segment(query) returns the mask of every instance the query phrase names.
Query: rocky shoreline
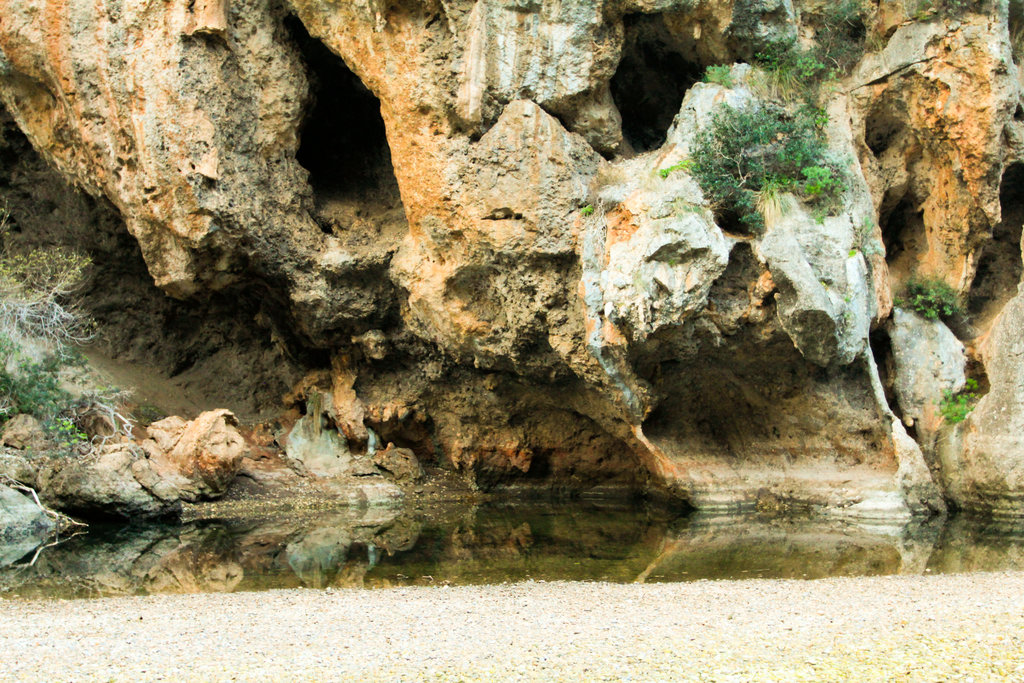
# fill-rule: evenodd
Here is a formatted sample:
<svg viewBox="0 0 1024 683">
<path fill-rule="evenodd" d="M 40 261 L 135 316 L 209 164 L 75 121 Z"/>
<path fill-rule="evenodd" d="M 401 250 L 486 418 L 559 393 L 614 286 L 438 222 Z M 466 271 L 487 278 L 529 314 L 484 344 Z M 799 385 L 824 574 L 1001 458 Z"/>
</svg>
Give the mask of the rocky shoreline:
<svg viewBox="0 0 1024 683">
<path fill-rule="evenodd" d="M 837 578 L 812 581 L 727 581 L 680 584 L 525 583 L 482 587 L 361 590 L 295 590 L 254 593 L 185 595 L 74 601 L 0 601 L 0 646 L 5 654 L 4 675 L 22 681 L 65 680 L 179 680 L 186 677 L 212 681 L 317 680 L 411 681 L 416 680 L 865 680 L 1004 680 L 1024 677 L 1024 572 L 918 577 Z"/>
</svg>

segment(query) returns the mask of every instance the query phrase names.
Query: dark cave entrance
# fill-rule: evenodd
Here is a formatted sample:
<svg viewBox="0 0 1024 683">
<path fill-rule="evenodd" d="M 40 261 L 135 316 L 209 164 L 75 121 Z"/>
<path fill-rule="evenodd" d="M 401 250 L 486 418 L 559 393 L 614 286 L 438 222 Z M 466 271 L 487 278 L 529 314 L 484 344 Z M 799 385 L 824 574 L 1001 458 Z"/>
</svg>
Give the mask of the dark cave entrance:
<svg viewBox="0 0 1024 683">
<path fill-rule="evenodd" d="M 662 145 L 687 90 L 702 77 L 703 68 L 697 61 L 687 56 L 667 28 L 662 15 L 627 15 L 624 19 L 625 34 L 620 63 L 611 81 L 612 97 L 622 117 L 623 138 L 635 153 L 642 153 L 656 149 Z"/>
<path fill-rule="evenodd" d="M 881 212 L 880 221 L 883 242 L 886 252 L 886 261 L 889 267 L 890 275 L 893 282 L 903 282 L 914 273 L 920 256 L 927 250 L 927 244 L 923 213 L 910 195 L 904 195 L 892 208 Z"/>
<path fill-rule="evenodd" d="M 895 142 L 903 132 L 905 127 L 903 121 L 893 115 L 891 107 L 876 106 L 866 119 L 864 137 L 865 143 L 876 158 L 882 156 Z"/>
<path fill-rule="evenodd" d="M 310 174 L 310 183 L 316 196 L 357 199 L 365 203 L 392 205 L 398 202 L 399 196 L 379 100 L 346 65 L 343 60 L 310 35 L 297 17 L 289 16 L 285 21 L 285 27 L 301 53 L 307 69 L 312 103 L 303 126 L 297 160 Z"/>
<path fill-rule="evenodd" d="M 1004 303 L 1015 294 L 1023 271 L 1021 248 L 1022 227 L 1024 223 L 1024 162 L 1018 162 L 1007 167 L 1003 175 L 1000 188 L 1001 222 L 994 227 L 991 240 L 983 247 L 968 300 L 968 310 L 971 315 L 984 319 L 1001 309 Z"/>
</svg>

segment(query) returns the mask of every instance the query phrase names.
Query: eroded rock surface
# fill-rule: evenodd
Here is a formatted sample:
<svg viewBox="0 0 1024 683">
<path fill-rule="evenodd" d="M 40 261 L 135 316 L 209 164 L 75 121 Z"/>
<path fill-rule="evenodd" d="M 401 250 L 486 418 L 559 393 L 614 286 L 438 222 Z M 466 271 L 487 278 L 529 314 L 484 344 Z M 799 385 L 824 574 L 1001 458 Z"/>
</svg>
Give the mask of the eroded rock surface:
<svg viewBox="0 0 1024 683">
<path fill-rule="evenodd" d="M 794 199 L 752 233 L 709 203 L 685 163 L 697 134 L 723 106 L 754 106 L 771 97 L 758 70 L 739 63 L 718 83 L 698 83 L 706 66 L 751 61 L 781 39 L 829 40 L 825 8 L 788 0 L 691 2 L 505 3 L 417 0 L 328 4 L 295 0 L 88 6 L 81 1 L 0 0 L 0 101 L 44 160 L 99 201 L 84 214 L 107 226 L 123 220 L 157 285 L 199 316 L 235 315 L 210 344 L 190 342 L 168 370 L 173 374 L 228 368 L 247 377 L 294 383 L 302 370 L 318 371 L 327 410 L 295 397 L 290 455 L 308 468 L 347 469 L 386 442 L 462 472 L 480 486 L 542 489 L 598 496 L 640 492 L 711 510 L 810 506 L 853 515 L 897 515 L 942 508 L 944 497 L 981 509 L 994 497 L 1016 511 L 1022 491 L 1010 426 L 1023 411 L 1014 342 L 1016 289 L 1020 276 L 1020 193 L 1013 182 L 1024 158 L 1021 69 L 1009 36 L 1024 20 L 1004 3 L 910 13 L 897 1 L 865 6 L 850 70 L 823 97 L 830 154 L 849 170 L 840 207 L 823 217 Z M 943 462 L 937 485 L 922 458 L 936 429 L 926 396 L 959 384 L 912 378 L 931 350 L 880 335 L 908 279 L 917 276 L 945 280 L 971 308 L 953 327 L 970 355 L 967 371 L 992 386 Z M 164 304 L 140 297 L 145 313 L 119 324 L 157 340 L 170 317 Z M 22 187 L 15 220 L 29 228 L 42 191 Z M 932 422 L 913 437 L 896 421 L 891 400 L 912 420 Z M 236 338 L 257 363 L 231 363 Z M 203 474 L 190 498 L 221 490 Z M 245 403 L 267 405 L 255 380 Z M 958 460 L 986 465 L 948 470 Z"/>
<path fill-rule="evenodd" d="M 80 516 L 132 519 L 174 516 L 181 512 L 182 503 L 213 499 L 223 495 L 237 474 L 248 448 L 237 428 L 234 416 L 229 411 L 219 410 L 202 414 L 192 421 L 171 417 L 152 424 L 148 429 L 148 438 L 138 444 L 122 437 L 94 447 L 86 453 L 54 452 L 26 464 L 31 470 L 31 478 L 43 498 L 57 509 Z"/>
<path fill-rule="evenodd" d="M 224 494 L 239 470 L 240 464 L 248 449 L 239 431 L 236 418 L 227 409 L 203 413 L 190 423 L 174 416 L 152 424 L 146 429 L 150 438 L 142 443 L 152 469 L 163 479 L 173 480 L 178 490 L 178 497 L 189 502 L 218 497 Z"/>
<path fill-rule="evenodd" d="M 56 527 L 55 523 L 32 499 L 18 491 L 0 483 L 0 568 L 18 560 L 43 542 Z"/>
</svg>

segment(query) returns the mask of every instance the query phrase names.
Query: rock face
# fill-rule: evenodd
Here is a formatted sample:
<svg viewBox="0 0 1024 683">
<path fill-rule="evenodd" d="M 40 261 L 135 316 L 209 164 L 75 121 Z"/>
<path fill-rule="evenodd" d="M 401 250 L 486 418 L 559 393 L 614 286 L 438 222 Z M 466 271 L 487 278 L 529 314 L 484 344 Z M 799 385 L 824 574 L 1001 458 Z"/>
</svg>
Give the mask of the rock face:
<svg viewBox="0 0 1024 683">
<path fill-rule="evenodd" d="M 30 415 L 24 414 L 19 414 L 10 419 L 5 425 L 0 440 L 3 445 L 21 450 L 41 446 L 45 443 L 46 437 L 42 427 L 36 419 Z"/>
<path fill-rule="evenodd" d="M 174 416 L 152 424 L 146 429 L 150 438 L 141 444 L 147 455 L 150 466 L 162 479 L 174 481 L 181 499 L 191 502 L 219 497 L 224 494 L 237 473 L 242 459 L 248 449 L 239 431 L 236 418 L 227 410 L 205 412 L 190 423 Z"/>
<path fill-rule="evenodd" d="M 463 0 L 330 3 L 242 0 L 94 7 L 79 0 L 0 0 L 0 101 L 47 164 L 100 201 L 96 213 L 116 211 L 139 246 L 153 282 L 198 316 L 236 316 L 213 343 L 196 346 L 172 364 L 175 374 L 219 357 L 216 366 L 249 378 L 245 362 L 230 363 L 232 344 L 259 350 L 264 376 L 274 376 L 275 357 L 322 374 L 337 434 L 350 459 L 370 450 L 375 439 L 461 471 L 482 487 L 537 487 L 586 495 L 640 492 L 711 510 L 804 505 L 850 514 L 904 514 L 942 508 L 944 497 L 983 509 L 994 497 L 1020 509 L 1010 426 L 1023 411 L 1014 344 L 1024 158 L 1021 56 L 1009 37 L 1024 23 L 1017 4 L 981 2 L 978 7 L 913 13 L 887 0 L 838 25 L 832 6 L 790 0 L 628 0 L 588 3 L 492 3 Z M 686 164 L 700 132 L 725 105 L 744 107 L 780 96 L 747 61 L 798 35 L 812 45 L 833 39 L 838 26 L 854 27 L 848 73 L 822 96 L 830 157 L 850 169 L 839 207 L 824 217 L 794 199 L 751 232 L 708 201 Z M 954 331 L 969 352 L 968 372 L 991 388 L 963 429 L 962 448 L 937 459 L 987 464 L 931 478 L 928 397 L 957 381 L 920 379 L 914 370 L 957 347 L 949 337 L 916 346 L 905 341 L 899 312 L 887 334 L 893 301 L 911 277 L 939 279 L 954 287 L 969 309 Z M 216 494 L 230 465 L 201 465 L 178 490 L 187 498 Z M 122 323 L 166 344 L 164 303 L 145 303 L 153 312 Z M 170 470 L 206 457 L 182 437 L 149 467 Z M 321 439 L 321 412 L 301 399 L 299 432 Z M 705 66 L 736 63 L 718 83 L 697 83 Z M 908 436 L 896 413 L 929 426 Z M 98 254 L 114 248 L 82 237 L 80 242 Z M 32 224 L 31 201 L 13 218 Z"/>
<path fill-rule="evenodd" d="M 17 491 L 0 484 L 0 567 L 5 566 L 19 559 L 44 541 L 55 527 L 55 523 L 31 499 Z"/>
<path fill-rule="evenodd" d="M 903 414 L 905 423 L 915 428 L 923 447 L 931 451 L 938 431 L 944 420 L 939 413 L 940 403 L 947 392 L 956 393 L 964 389 L 966 380 L 965 373 L 966 358 L 963 346 L 949 329 L 940 320 L 928 320 L 910 311 L 896 308 L 893 313 L 890 336 L 895 369 L 894 386 L 895 395 Z"/>
<path fill-rule="evenodd" d="M 1024 340 L 1021 334 L 1024 324 L 1024 301 L 1019 294 L 1009 302 L 1000 315 L 992 332 L 982 347 L 991 388 L 964 422 L 947 430 L 949 441 L 940 451 L 943 455 L 943 473 L 947 481 L 947 487 L 956 503 L 963 507 L 989 512 L 1002 517 L 1019 517 L 1024 498 L 1024 416 L 1019 405 L 1024 385 L 1024 371 L 1019 360 Z"/>
<path fill-rule="evenodd" d="M 42 496 L 53 506 L 67 512 L 87 517 L 110 517 L 132 519 L 173 516 L 181 512 L 181 503 L 216 498 L 224 494 L 237 473 L 247 448 L 231 412 L 220 410 L 204 413 L 189 423 L 175 416 L 152 424 L 147 430 L 149 437 L 139 445 L 129 442 L 115 442 L 95 448 L 87 456 L 50 459 L 35 477 Z"/>
</svg>

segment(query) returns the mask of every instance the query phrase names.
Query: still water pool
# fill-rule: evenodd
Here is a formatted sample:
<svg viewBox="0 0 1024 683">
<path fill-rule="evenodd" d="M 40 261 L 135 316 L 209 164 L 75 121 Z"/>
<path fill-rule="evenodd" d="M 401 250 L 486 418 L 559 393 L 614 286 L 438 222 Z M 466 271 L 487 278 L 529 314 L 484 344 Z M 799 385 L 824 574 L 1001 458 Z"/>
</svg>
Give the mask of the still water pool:
<svg viewBox="0 0 1024 683">
<path fill-rule="evenodd" d="M 939 573 L 1024 569 L 1024 530 L 955 519 L 939 519 L 902 526 L 880 526 L 820 520 L 688 516 L 674 517 L 659 511 L 576 504 L 560 506 L 487 505 L 402 513 L 385 510 L 328 510 L 282 513 L 263 518 L 213 520 L 171 525 L 91 527 L 88 532 L 42 550 L 0 561 L 0 598 L 75 598 L 114 595 L 305 588 L 480 584 L 530 580 L 575 580 L 623 582 L 665 582 L 710 579 L 767 578 L 809 579 L 830 576 Z"/>
</svg>

